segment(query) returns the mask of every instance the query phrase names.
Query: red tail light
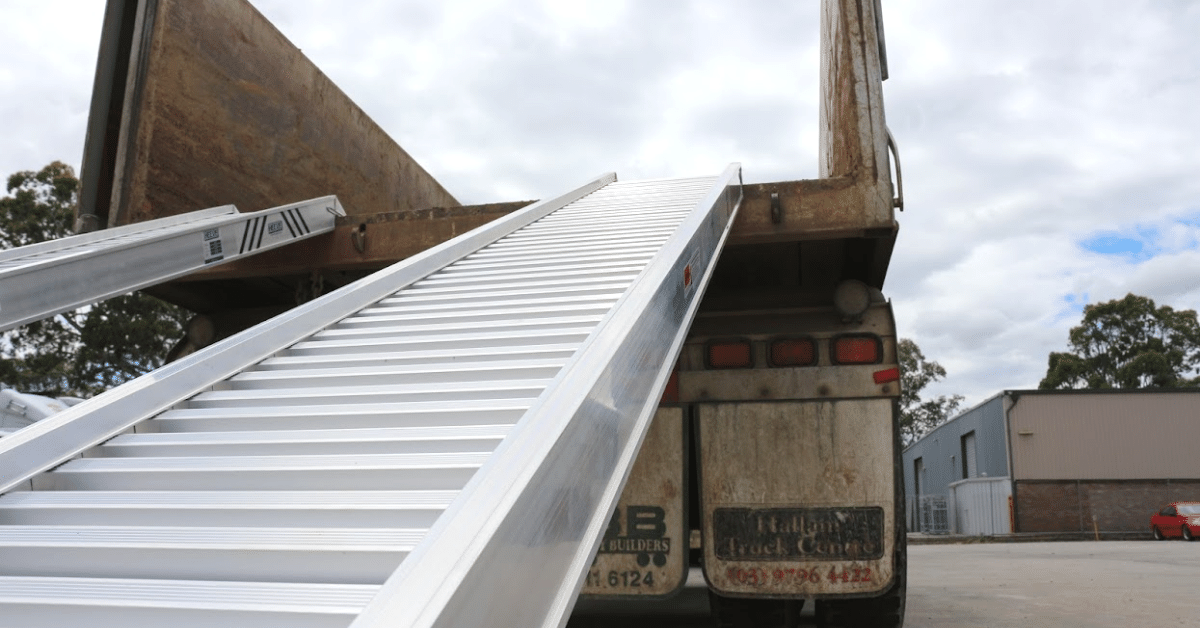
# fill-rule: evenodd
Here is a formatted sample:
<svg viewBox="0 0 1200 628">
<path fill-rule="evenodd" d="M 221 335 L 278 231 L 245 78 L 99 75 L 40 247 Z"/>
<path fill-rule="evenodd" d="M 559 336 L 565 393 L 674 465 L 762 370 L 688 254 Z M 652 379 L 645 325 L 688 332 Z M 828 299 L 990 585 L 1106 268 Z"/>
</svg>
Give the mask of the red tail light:
<svg viewBox="0 0 1200 628">
<path fill-rule="evenodd" d="M 679 371 L 674 371 L 670 376 L 661 398 L 660 403 L 677 403 L 679 400 Z"/>
<path fill-rule="evenodd" d="M 817 355 L 814 341 L 810 339 L 779 339 L 771 342 L 769 351 L 770 363 L 771 367 L 807 366 L 815 364 Z"/>
<path fill-rule="evenodd" d="M 750 342 L 743 340 L 735 341 L 721 341 L 709 343 L 707 352 L 708 362 L 708 367 L 714 369 L 724 369 L 749 368 L 753 367 L 753 356 Z"/>
<path fill-rule="evenodd" d="M 834 364 L 872 364 L 879 363 L 882 358 L 881 341 L 876 336 L 842 336 L 834 339 L 832 355 Z"/>
</svg>

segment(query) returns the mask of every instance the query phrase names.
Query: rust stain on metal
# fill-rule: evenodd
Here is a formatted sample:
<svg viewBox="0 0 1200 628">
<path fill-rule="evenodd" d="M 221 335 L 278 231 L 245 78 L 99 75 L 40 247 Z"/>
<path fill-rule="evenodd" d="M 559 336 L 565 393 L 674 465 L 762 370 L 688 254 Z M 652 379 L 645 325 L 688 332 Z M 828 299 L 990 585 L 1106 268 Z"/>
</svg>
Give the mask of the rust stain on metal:
<svg viewBox="0 0 1200 628">
<path fill-rule="evenodd" d="M 744 185 L 742 205 L 731 228 L 729 244 L 797 241 L 841 237 L 861 237 L 868 234 L 888 234 L 893 236 L 897 226 L 889 207 L 890 199 L 876 194 L 874 186 L 861 184 L 857 179 L 848 176 L 829 179 L 803 180 Z M 775 220 L 772 215 L 773 199 L 779 208 L 779 219 Z"/>
<path fill-rule="evenodd" d="M 255 9 L 242 0 L 162 0 L 145 4 L 144 32 L 136 38 L 122 129 L 109 226 L 142 221 L 232 203 L 243 211 L 253 211 L 322 195 L 337 194 L 350 216 L 458 205 L 457 201 Z"/>
</svg>

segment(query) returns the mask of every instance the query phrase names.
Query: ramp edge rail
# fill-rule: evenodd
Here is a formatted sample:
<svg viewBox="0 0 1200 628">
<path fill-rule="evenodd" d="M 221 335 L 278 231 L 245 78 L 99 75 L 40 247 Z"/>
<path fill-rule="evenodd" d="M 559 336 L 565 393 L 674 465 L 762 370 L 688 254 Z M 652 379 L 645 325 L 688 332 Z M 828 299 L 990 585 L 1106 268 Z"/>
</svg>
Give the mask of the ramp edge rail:
<svg viewBox="0 0 1200 628">
<path fill-rule="evenodd" d="M 0 252 L 0 332 L 228 262 L 333 231 L 336 217 L 346 215 L 336 196 L 329 195 L 249 213 L 241 213 L 230 205 L 25 246 Z"/>
<path fill-rule="evenodd" d="M 473 626 L 560 626 L 565 622 L 639 448 L 741 200 L 740 164 L 730 165 L 690 215 L 522 419 L 353 624 L 350 628 Z"/>
<path fill-rule="evenodd" d="M 41 254 L 141 232 L 146 228 L 146 223 L 136 223 L 42 242 L 30 244 L 0 251 L 0 261 L 5 261 L 31 254 Z M 224 205 L 155 220 L 155 227 L 169 227 L 206 221 L 219 216 L 236 216 L 240 214 L 234 205 Z"/>
</svg>

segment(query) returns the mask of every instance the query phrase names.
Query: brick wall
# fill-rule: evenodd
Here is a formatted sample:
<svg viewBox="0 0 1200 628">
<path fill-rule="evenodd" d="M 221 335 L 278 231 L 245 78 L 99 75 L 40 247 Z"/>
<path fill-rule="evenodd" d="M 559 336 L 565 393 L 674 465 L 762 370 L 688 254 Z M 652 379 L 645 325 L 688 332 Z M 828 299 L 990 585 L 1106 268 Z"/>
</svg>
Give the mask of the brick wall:
<svg viewBox="0 0 1200 628">
<path fill-rule="evenodd" d="M 1077 482 L 1039 482 L 1017 481 L 1014 487 L 1014 505 L 1016 512 L 1016 532 L 1078 531 L 1079 527 L 1079 500 Z"/>
<path fill-rule="evenodd" d="M 1147 531 L 1150 516 L 1171 501 L 1200 501 L 1200 480 L 1086 481 L 1016 481 L 1014 488 L 1014 504 L 1016 511 L 1016 532 L 1092 532 L 1093 514 L 1100 532 L 1135 531 Z"/>
</svg>

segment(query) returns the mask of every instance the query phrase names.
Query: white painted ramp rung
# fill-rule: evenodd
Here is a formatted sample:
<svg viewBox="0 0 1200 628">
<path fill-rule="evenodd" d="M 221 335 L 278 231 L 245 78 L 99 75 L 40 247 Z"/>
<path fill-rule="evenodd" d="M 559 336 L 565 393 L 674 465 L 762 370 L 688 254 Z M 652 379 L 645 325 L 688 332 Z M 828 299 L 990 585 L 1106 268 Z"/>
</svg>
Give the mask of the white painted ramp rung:
<svg viewBox="0 0 1200 628">
<path fill-rule="evenodd" d="M 559 198 L 532 205 L 0 440 L 0 534 L 0 622 L 37 626 L 493 626 L 554 625 L 568 611 L 642 438 L 740 200 L 739 171 L 733 166 L 717 178 L 620 183 L 607 176 Z"/>
<path fill-rule="evenodd" d="M 304 525 L 343 528 L 428 528 L 459 493 L 452 490 L 414 490 L 324 491 L 302 490 L 274 491 L 73 491 L 19 491 L 0 496 L 0 525 L 92 526 L 130 526 L 134 525 L 271 527 Z"/>
<path fill-rule="evenodd" d="M 381 584 L 423 536 L 425 529 L 375 528 L 320 528 L 113 526 L 88 525 L 70 526 L 36 526 L 0 525 L 0 551 L 5 575 L 55 577 L 96 577 L 274 582 L 320 582 L 342 584 Z"/>
<path fill-rule="evenodd" d="M 508 433 L 512 424 L 488 425 L 419 426 L 375 428 L 357 428 L 214 432 L 155 433 L 128 434 L 117 437 L 88 453 L 102 457 L 152 457 L 227 455 L 296 455 L 373 453 L 384 454 L 406 454 L 472 452 L 491 452 Z"/>
<path fill-rule="evenodd" d="M 206 268 L 332 231 L 337 217 L 346 215 L 336 197 L 329 196 L 242 215 L 231 205 L 0 251 L 0 331 L 163 282 Z"/>
<path fill-rule="evenodd" d="M 61 628 L 65 626 L 166 626 L 182 628 L 210 628 L 214 626 L 253 626 L 257 628 L 340 628 L 352 621 L 380 588 L 372 585 L 293 583 L 261 583 L 234 581 L 180 581 L 149 579 L 28 577 L 0 576 L 0 603 L 5 624 L 27 628 Z"/>
</svg>

